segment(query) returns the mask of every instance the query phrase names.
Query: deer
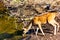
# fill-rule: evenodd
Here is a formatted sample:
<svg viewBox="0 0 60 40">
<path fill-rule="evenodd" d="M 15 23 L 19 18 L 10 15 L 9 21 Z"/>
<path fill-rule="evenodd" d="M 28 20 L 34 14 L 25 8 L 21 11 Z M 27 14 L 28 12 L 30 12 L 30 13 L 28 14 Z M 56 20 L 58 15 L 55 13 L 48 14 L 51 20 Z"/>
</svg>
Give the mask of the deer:
<svg viewBox="0 0 60 40">
<path fill-rule="evenodd" d="M 24 34 L 25 34 L 30 30 L 32 26 L 32 22 L 37 25 L 38 25 L 37 32 L 36 30 L 36 35 L 37 35 L 39 28 L 44 36 L 46 34 L 44 33 L 41 25 L 44 24 L 48 23 L 47 22 L 53 26 L 54 28 L 54 35 L 58 34 L 57 33 L 58 30 L 59 32 L 59 24 L 55 19 L 55 18 L 58 14 L 58 12 L 46 12 L 44 13 L 43 13 L 40 15 L 33 17 L 31 17 L 32 21 L 31 20 L 30 24 L 28 28 L 23 28 L 24 30 Z"/>
</svg>

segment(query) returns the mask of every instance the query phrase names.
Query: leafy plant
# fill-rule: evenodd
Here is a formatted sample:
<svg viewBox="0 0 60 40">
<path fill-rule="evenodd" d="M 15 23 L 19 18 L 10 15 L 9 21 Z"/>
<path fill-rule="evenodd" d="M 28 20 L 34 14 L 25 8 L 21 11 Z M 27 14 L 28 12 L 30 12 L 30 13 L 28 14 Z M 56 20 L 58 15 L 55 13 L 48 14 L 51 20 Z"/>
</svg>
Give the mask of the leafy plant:
<svg viewBox="0 0 60 40">
<path fill-rule="evenodd" d="M 19 24 L 15 22 L 17 20 L 13 17 L 12 17 L 8 19 L 9 16 L 5 15 L 1 17 L 0 18 L 0 33 L 14 33 L 16 30 L 16 26 L 17 24 L 17 29 L 20 30 L 22 29 L 22 25 L 24 24 L 20 23 L 22 24 Z"/>
</svg>

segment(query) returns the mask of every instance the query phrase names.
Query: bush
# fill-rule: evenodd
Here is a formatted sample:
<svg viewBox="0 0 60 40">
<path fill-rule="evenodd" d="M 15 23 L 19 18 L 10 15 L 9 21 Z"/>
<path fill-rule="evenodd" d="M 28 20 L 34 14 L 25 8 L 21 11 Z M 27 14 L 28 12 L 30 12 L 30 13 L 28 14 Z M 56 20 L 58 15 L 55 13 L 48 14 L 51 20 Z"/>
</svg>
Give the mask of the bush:
<svg viewBox="0 0 60 40">
<path fill-rule="evenodd" d="M 1 17 L 0 18 L 0 34 L 3 33 L 9 33 L 10 34 L 15 32 L 16 31 L 16 24 L 18 28 L 17 27 L 18 30 L 22 30 L 22 23 L 20 24 L 19 22 L 19 24 L 15 22 L 17 20 L 13 18 L 15 17 L 12 17 L 8 19 L 9 16 L 5 15 Z"/>
</svg>

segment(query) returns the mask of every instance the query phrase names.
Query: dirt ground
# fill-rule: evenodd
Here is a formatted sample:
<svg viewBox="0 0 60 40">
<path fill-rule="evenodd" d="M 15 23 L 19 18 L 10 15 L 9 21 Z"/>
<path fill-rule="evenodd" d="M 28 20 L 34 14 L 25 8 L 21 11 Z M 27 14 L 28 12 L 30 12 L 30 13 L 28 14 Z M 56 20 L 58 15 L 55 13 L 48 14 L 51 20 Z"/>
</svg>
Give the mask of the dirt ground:
<svg viewBox="0 0 60 40">
<path fill-rule="evenodd" d="M 35 34 L 31 34 L 21 40 L 60 40 L 60 29 L 58 33 L 57 31 L 57 35 L 53 35 L 53 32 L 46 32 L 44 37 L 41 32 L 37 34 L 39 35 L 36 36 Z"/>
</svg>

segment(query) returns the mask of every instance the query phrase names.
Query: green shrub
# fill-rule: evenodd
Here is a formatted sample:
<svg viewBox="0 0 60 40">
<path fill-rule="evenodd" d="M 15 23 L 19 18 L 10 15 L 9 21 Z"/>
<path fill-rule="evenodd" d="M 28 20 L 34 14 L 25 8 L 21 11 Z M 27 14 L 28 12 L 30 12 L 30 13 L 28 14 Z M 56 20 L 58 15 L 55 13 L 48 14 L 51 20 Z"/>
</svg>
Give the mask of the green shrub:
<svg viewBox="0 0 60 40">
<path fill-rule="evenodd" d="M 12 17 L 8 19 L 9 16 L 5 15 L 5 16 L 0 17 L 0 34 L 3 33 L 14 33 L 16 30 L 16 26 L 17 24 L 17 29 L 20 30 L 22 30 L 22 24 L 23 26 L 22 22 L 21 25 L 19 22 L 19 24 L 15 22 L 17 20 L 13 18 L 15 17 Z"/>
</svg>

